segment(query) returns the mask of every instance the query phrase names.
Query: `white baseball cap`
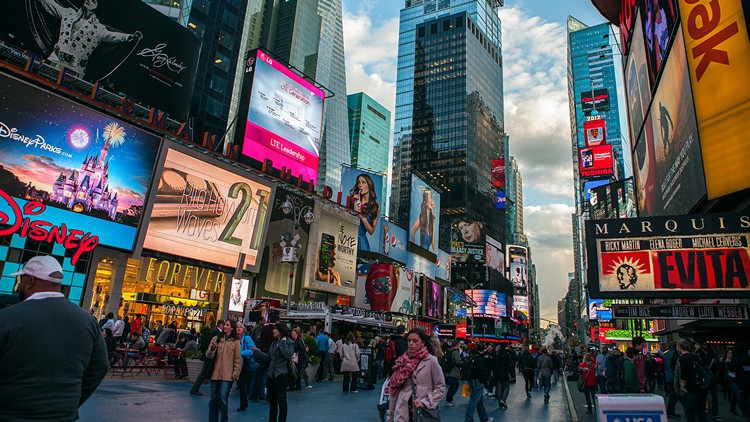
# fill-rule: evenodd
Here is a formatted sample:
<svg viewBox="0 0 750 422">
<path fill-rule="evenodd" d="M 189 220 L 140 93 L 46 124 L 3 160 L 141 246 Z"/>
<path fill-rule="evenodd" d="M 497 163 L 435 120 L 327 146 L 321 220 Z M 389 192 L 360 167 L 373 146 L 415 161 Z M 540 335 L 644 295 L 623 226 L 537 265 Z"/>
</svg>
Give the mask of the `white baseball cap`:
<svg viewBox="0 0 750 422">
<path fill-rule="evenodd" d="M 63 278 L 64 278 L 61 265 L 56 259 L 48 255 L 32 257 L 20 271 L 11 274 L 11 276 L 16 276 L 25 274 L 41 280 L 58 283 L 62 283 Z"/>
</svg>

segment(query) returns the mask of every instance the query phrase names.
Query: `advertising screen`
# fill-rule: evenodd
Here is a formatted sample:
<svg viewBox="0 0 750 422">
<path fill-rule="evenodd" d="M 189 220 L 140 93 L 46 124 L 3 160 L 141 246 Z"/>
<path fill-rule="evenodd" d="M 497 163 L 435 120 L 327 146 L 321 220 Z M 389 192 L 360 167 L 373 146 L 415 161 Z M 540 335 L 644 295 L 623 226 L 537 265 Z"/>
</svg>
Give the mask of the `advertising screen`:
<svg viewBox="0 0 750 422">
<path fill-rule="evenodd" d="M 615 182 L 606 185 L 593 188 L 590 202 L 592 209 L 592 219 L 600 219 L 633 218 L 637 217 L 637 212 L 634 189 L 633 178 Z"/>
<path fill-rule="evenodd" d="M 583 92 L 580 94 L 581 98 L 581 106 L 584 114 L 589 115 L 594 110 L 601 111 L 608 110 L 610 106 L 608 90 L 605 88 L 600 89 L 594 89 L 593 91 Z"/>
<path fill-rule="evenodd" d="M 413 253 L 409 253 L 407 257 L 406 267 L 412 269 L 416 273 L 422 274 L 430 278 L 434 279 L 436 275 L 436 267 L 434 261 L 431 261 L 423 257 Z"/>
<path fill-rule="evenodd" d="M 449 282 L 450 282 L 451 278 L 451 268 L 452 258 L 451 254 L 445 251 L 439 249 L 438 251 L 437 258 L 435 264 L 436 269 L 435 274 L 436 278 Z"/>
<path fill-rule="evenodd" d="M 506 209 L 507 205 L 506 194 L 506 192 L 501 190 L 495 192 L 494 204 L 496 209 Z"/>
<path fill-rule="evenodd" d="M 412 173 L 411 188 L 411 194 L 409 236 L 410 242 L 432 253 L 437 253 L 437 249 L 440 223 L 440 194 L 418 177 Z"/>
<path fill-rule="evenodd" d="M 612 312 L 610 308 L 604 306 L 604 299 L 588 299 L 589 319 L 592 321 L 612 321 Z"/>
<path fill-rule="evenodd" d="M 423 312 L 425 316 L 438 319 L 442 319 L 444 313 L 445 291 L 444 287 L 430 278 L 424 277 L 423 280 Z"/>
<path fill-rule="evenodd" d="M 634 26 L 632 44 L 629 55 L 627 56 L 626 67 L 624 76 L 626 89 L 626 96 L 630 118 L 630 139 L 638 139 L 641 130 L 651 97 L 651 88 L 646 60 L 646 53 L 644 41 L 642 25 L 638 23 Z M 640 16 L 637 17 L 639 23 L 640 21 Z"/>
<path fill-rule="evenodd" d="M 581 177 L 588 178 L 599 178 L 613 175 L 613 162 L 612 145 L 605 144 L 597 146 L 579 149 L 579 170 Z"/>
<path fill-rule="evenodd" d="M 515 287 L 525 289 L 527 286 L 528 275 L 527 258 L 527 250 L 524 246 L 508 245 L 507 252 L 509 271 L 509 278 L 514 286 Z"/>
<path fill-rule="evenodd" d="M 276 168 L 285 168 L 292 171 L 293 175 L 302 175 L 305 180 L 316 180 L 317 176 L 322 124 L 324 95 L 323 91 L 262 51 L 257 50 L 253 68 L 246 83 L 251 89 L 242 150 L 242 154 L 259 161 L 270 159 Z"/>
<path fill-rule="evenodd" d="M 634 173 L 637 189 L 637 197 L 638 213 L 643 216 L 650 215 L 658 215 L 657 201 L 658 197 L 656 175 L 655 151 L 653 139 L 653 132 L 650 117 L 647 118 L 641 135 L 636 144 L 633 156 Z"/>
<path fill-rule="evenodd" d="M 492 170 L 492 186 L 498 188 L 505 188 L 505 160 L 503 159 L 491 160 Z"/>
<path fill-rule="evenodd" d="M 640 12 L 643 18 L 641 20 L 644 26 L 643 31 L 645 35 L 645 39 L 650 78 L 652 85 L 656 80 L 663 63 L 677 20 L 678 11 L 675 0 L 650 0 L 641 3 Z"/>
<path fill-rule="evenodd" d="M 528 320 L 529 314 L 529 300 L 527 294 L 514 294 L 513 299 L 513 309 L 519 314 L 524 318 L 522 319 Z"/>
<path fill-rule="evenodd" d="M 465 219 L 461 219 L 455 221 L 451 226 L 452 231 L 451 236 L 451 254 L 455 262 L 481 263 L 485 263 L 485 251 L 486 245 L 484 223 L 479 221 Z"/>
<path fill-rule="evenodd" d="M 408 254 L 406 246 L 407 238 L 407 234 L 406 230 L 387 220 L 381 218 L 381 224 L 383 236 L 382 249 L 382 254 L 404 264 L 407 262 L 407 256 Z"/>
<path fill-rule="evenodd" d="M 689 212 L 706 193 L 698 132 L 682 34 L 679 32 L 663 70 L 671 77 L 660 80 L 649 114 L 652 127 L 656 187 L 651 193 L 657 195 L 653 200 L 655 206 L 655 211 L 641 215 L 662 215 L 683 214 Z"/>
<path fill-rule="evenodd" d="M 71 0 L 66 1 L 50 0 L 25 1 L 21 0 L 10 0 L 3 3 L 3 22 L 0 26 L 0 39 L 23 50 L 30 50 L 77 73 L 79 77 L 90 82 L 98 82 L 113 92 L 122 92 L 181 119 L 187 119 L 191 101 L 201 42 L 191 31 L 139 0 L 97 1 Z"/>
<path fill-rule="evenodd" d="M 62 243 L 69 249 L 78 249 L 95 243 L 131 251 L 135 242 L 160 143 L 160 139 L 130 125 L 7 76 L 0 75 L 0 185 L 0 189 L 12 198 L 14 204 L 7 204 L 17 210 L 7 210 L 6 216 L 13 216 L 4 221 L 8 224 L 16 220 L 13 232 L 22 231 L 51 243 L 52 237 L 42 236 L 34 230 L 21 230 L 21 209 L 33 220 L 48 223 L 44 226 L 66 226 L 60 231 L 71 239 Z M 38 201 L 45 210 L 34 216 L 24 207 L 30 201 Z M 85 234 L 88 241 L 75 241 Z"/>
<path fill-rule="evenodd" d="M 600 200 L 597 195 L 593 195 L 595 188 L 601 186 L 606 185 L 610 183 L 610 179 L 600 179 L 598 180 L 588 180 L 584 181 L 584 191 L 583 193 L 585 202 L 593 206 Z"/>
<path fill-rule="evenodd" d="M 505 294 L 492 290 L 475 289 L 473 290 L 465 290 L 466 295 L 474 300 L 477 306 L 473 308 L 468 308 L 467 315 L 474 315 L 498 318 L 507 316 L 507 299 Z"/>
<path fill-rule="evenodd" d="M 281 245 L 282 238 L 290 247 L 292 242 L 291 235 L 294 230 L 294 221 L 295 215 L 303 215 L 314 206 L 314 200 L 308 196 L 300 195 L 297 191 L 287 190 L 279 185 L 270 208 L 270 220 L 268 226 L 266 240 L 266 246 L 268 253 L 267 270 L 260 272 L 260 277 L 265 277 L 264 282 L 261 287 L 267 292 L 286 295 L 288 291 L 289 279 L 289 263 L 282 263 L 283 249 Z M 297 255 L 298 259 L 306 256 L 310 230 L 310 225 L 305 222 L 304 218 L 300 218 L 297 232 Z M 293 211 L 286 215 L 282 209 L 282 204 L 288 199 L 293 205 Z M 296 279 L 293 291 L 297 290 Z"/>
<path fill-rule="evenodd" d="M 377 252 L 381 250 L 382 235 L 381 218 L 385 211 L 385 200 L 383 175 L 378 174 L 350 167 L 344 166 L 342 172 L 342 194 L 347 196 L 347 205 L 360 213 L 360 223 L 358 235 L 358 250 Z"/>
<path fill-rule="evenodd" d="M 485 265 L 502 273 L 504 273 L 505 262 L 505 258 L 504 249 L 501 243 L 490 236 L 486 236 L 486 254 L 485 252 L 486 260 Z"/>
<path fill-rule="evenodd" d="M 172 146 L 167 149 L 163 169 L 155 182 L 156 193 L 143 247 L 149 249 L 230 267 L 236 267 L 241 253 L 246 255 L 245 264 L 251 267 L 255 265 L 259 249 L 262 245 L 264 230 L 268 223 L 268 203 L 275 189 L 275 185 L 251 177 L 249 173 L 237 174 L 221 166 L 218 161 L 202 155 L 198 158 L 187 154 L 188 150 Z"/>
<path fill-rule="evenodd" d="M 355 307 L 376 311 L 395 312 L 407 314 L 411 314 L 411 303 L 414 286 L 414 275 L 413 271 L 388 264 L 377 263 L 373 264 L 360 264 L 357 268 L 357 280 L 355 300 Z"/>
<path fill-rule="evenodd" d="M 619 220 L 586 221 L 587 258 L 589 271 L 588 283 L 591 296 L 599 298 L 686 298 L 697 297 L 726 298 L 750 298 L 750 213 L 728 213 L 639 218 Z"/>
<path fill-rule="evenodd" d="M 606 124 L 605 120 L 601 119 L 592 119 L 584 121 L 584 137 L 587 147 L 602 145 L 606 142 Z"/>
<path fill-rule="evenodd" d="M 731 193 L 750 188 L 750 166 L 747 159 L 747 137 L 744 130 L 737 130 L 746 126 L 750 118 L 750 84 L 745 83 L 750 72 L 750 54 L 748 28 L 750 24 L 750 5 L 744 0 L 726 0 L 709 5 L 716 6 L 716 16 L 712 13 L 711 23 L 692 33 L 684 30 L 694 24 L 690 16 L 697 14 L 701 16 L 707 6 L 701 3 L 679 0 L 680 13 L 688 55 L 688 64 L 700 137 L 700 146 L 705 174 L 708 200 L 711 200 Z M 710 52 L 722 56 L 722 60 L 717 59 L 709 61 L 705 55 L 696 55 L 708 40 L 720 41 L 720 46 Z"/>
<path fill-rule="evenodd" d="M 314 229 L 308 249 L 308 265 L 313 266 L 308 273 L 308 280 L 307 287 L 311 289 L 349 296 L 355 296 L 358 221 L 352 221 L 352 217 L 348 213 L 342 212 L 322 210 L 320 205 L 316 205 L 315 219 L 313 225 Z"/>
<path fill-rule="evenodd" d="M 233 278 L 230 293 L 228 310 L 231 312 L 244 312 L 244 304 L 247 299 L 249 286 L 249 279 L 241 279 Z"/>
</svg>

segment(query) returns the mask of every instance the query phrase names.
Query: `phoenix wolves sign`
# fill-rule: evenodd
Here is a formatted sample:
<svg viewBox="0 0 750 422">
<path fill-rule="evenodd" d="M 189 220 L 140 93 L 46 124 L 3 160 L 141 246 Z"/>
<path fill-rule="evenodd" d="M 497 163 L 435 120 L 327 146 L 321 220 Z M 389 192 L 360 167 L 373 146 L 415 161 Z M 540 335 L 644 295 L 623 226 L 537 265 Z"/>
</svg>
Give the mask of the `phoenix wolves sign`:
<svg viewBox="0 0 750 422">
<path fill-rule="evenodd" d="M 750 297 L 750 213 L 732 214 L 711 214 L 612 220 L 586 221 L 586 229 L 589 291 L 592 297 L 607 298 L 684 298 L 688 297 L 733 298 Z"/>
</svg>

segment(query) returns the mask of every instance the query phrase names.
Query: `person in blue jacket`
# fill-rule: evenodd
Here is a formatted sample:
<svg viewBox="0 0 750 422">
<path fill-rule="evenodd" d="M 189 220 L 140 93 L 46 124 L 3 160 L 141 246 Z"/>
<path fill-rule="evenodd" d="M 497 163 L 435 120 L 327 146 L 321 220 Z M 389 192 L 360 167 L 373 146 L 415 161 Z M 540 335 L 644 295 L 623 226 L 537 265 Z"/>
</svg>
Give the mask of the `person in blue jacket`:
<svg viewBox="0 0 750 422">
<path fill-rule="evenodd" d="M 246 411 L 248 404 L 248 396 L 255 372 L 259 364 L 255 361 L 254 352 L 255 343 L 243 324 L 237 324 L 237 334 L 240 339 L 241 350 L 240 353 L 243 361 L 242 368 L 237 384 L 240 392 L 240 407 L 236 410 L 240 412 Z"/>
</svg>

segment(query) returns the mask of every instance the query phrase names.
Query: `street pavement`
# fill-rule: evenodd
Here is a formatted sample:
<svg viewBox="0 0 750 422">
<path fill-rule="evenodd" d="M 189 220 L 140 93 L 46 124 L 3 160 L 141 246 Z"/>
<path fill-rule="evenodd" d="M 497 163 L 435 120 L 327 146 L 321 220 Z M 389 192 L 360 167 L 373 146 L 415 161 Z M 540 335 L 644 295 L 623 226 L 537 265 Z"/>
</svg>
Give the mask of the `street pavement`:
<svg viewBox="0 0 750 422">
<path fill-rule="evenodd" d="M 197 421 L 208 419 L 209 384 L 205 384 L 201 390 L 205 396 L 192 396 L 188 393 L 191 384 L 185 381 L 167 381 L 157 378 L 137 378 L 133 380 L 122 380 L 107 377 L 91 398 L 80 409 L 80 421 L 130 422 L 136 420 Z M 288 422 L 320 422 L 371 421 L 376 422 L 380 420 L 376 406 L 380 397 L 381 383 L 373 390 L 359 390 L 359 394 L 343 394 L 341 380 L 340 376 L 335 382 L 314 383 L 314 389 L 288 393 L 289 412 Z M 522 376 L 518 375 L 519 383 L 511 384 L 511 391 L 507 402 L 509 410 L 499 410 L 496 399 L 485 396 L 485 405 L 489 414 L 495 421 L 506 420 L 522 421 L 571 422 L 566 395 L 561 384 L 552 387 L 550 403 L 544 405 L 541 390 L 534 390 L 532 399 L 527 400 L 524 392 Z M 235 411 L 239 404 L 239 392 L 235 387 L 230 394 L 229 420 L 269 421 L 268 403 L 251 403 L 247 411 L 242 413 Z M 455 407 L 440 407 L 441 419 L 445 422 L 463 422 L 468 401 L 468 397 L 460 397 L 460 391 L 454 399 Z M 481 422 L 475 412 L 474 421 Z"/>
</svg>

